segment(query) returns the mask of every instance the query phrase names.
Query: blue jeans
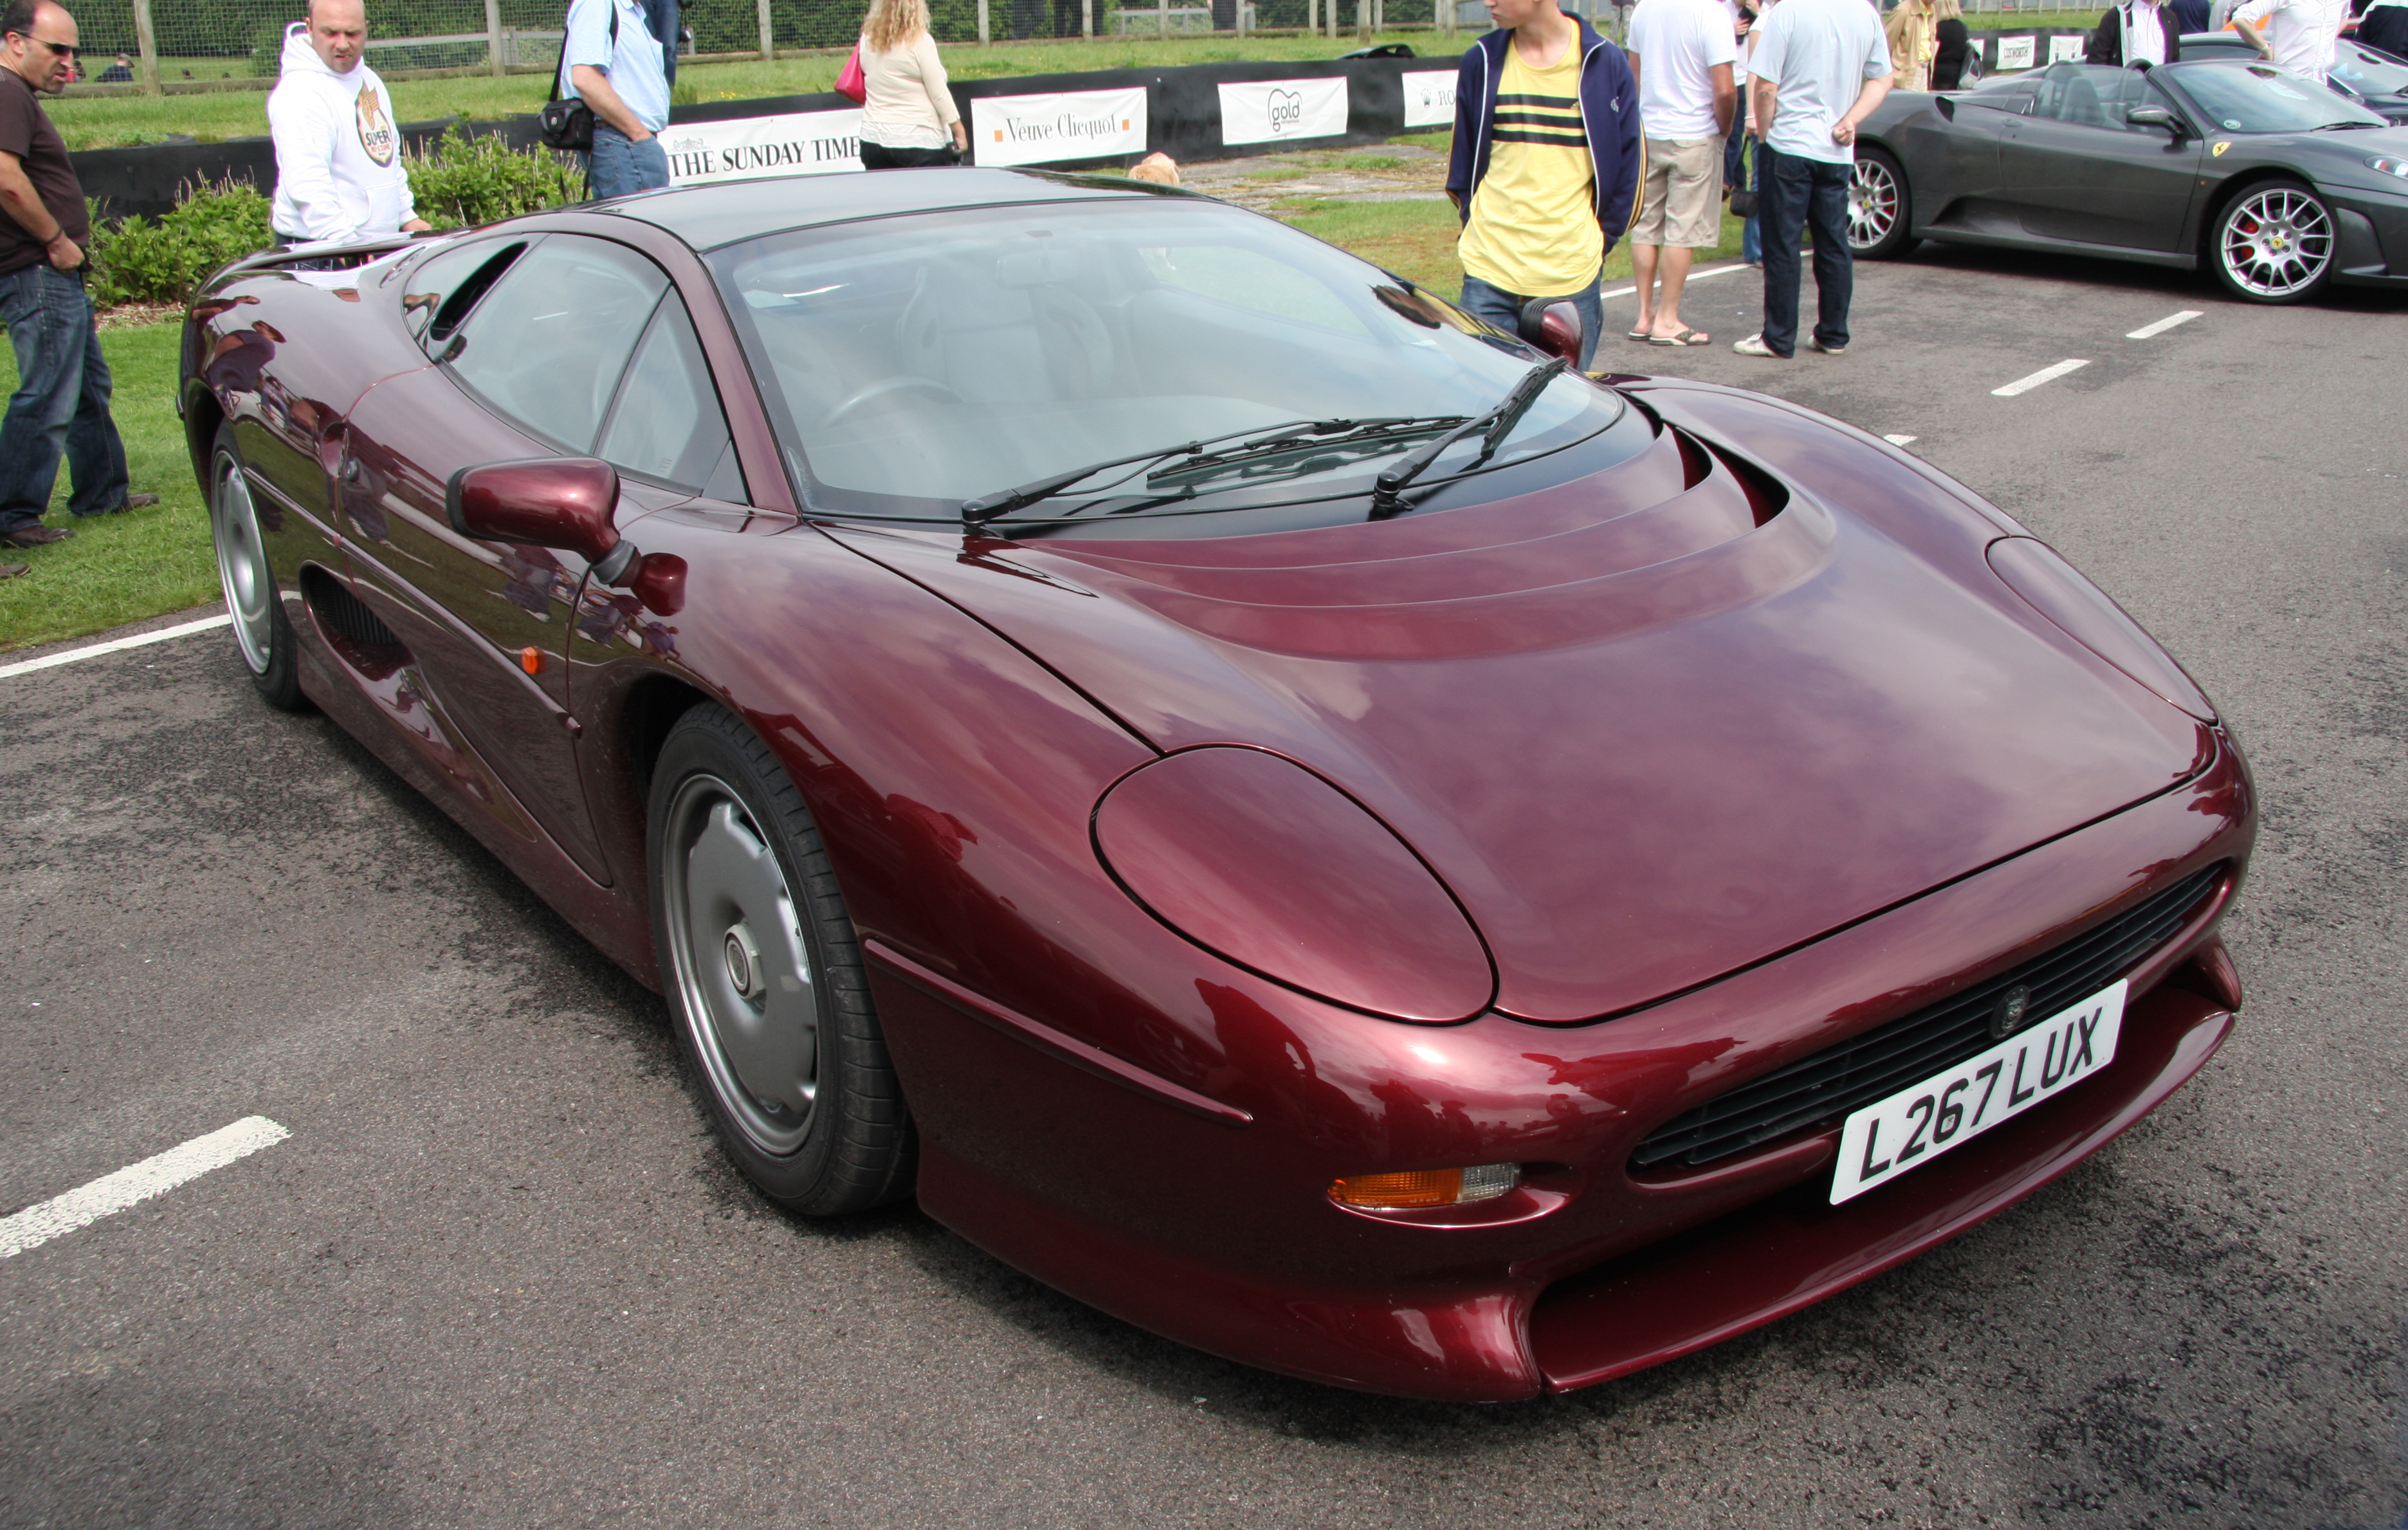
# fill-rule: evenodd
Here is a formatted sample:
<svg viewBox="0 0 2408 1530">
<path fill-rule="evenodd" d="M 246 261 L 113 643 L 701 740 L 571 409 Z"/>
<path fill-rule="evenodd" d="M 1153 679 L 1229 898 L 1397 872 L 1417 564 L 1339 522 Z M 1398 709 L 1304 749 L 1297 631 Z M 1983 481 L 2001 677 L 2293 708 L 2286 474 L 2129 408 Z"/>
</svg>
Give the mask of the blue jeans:
<svg viewBox="0 0 2408 1530">
<path fill-rule="evenodd" d="M 1848 344 L 1847 316 L 1852 295 L 1853 264 L 1848 239 L 1848 197 L 1854 166 L 1784 154 L 1774 156 L 1760 193 L 1764 262 L 1763 340 L 1777 355 L 1791 356 L 1796 349 L 1801 268 L 1801 235 L 1810 222 L 1813 231 L 1813 265 L 1818 287 L 1818 319 L 1813 337 L 1833 350 Z"/>
<path fill-rule="evenodd" d="M 78 516 L 96 516 L 122 507 L 130 484 L 124 450 L 109 411 L 111 379 L 100 348 L 82 273 L 60 273 L 45 260 L 0 278 L 0 322 L 7 325 L 20 379 L 0 425 L 0 535 L 24 530 L 38 523 L 48 507 L 63 452 L 74 485 L 68 508 Z"/>
<path fill-rule="evenodd" d="M 1768 147 L 1759 141 L 1751 143 L 1743 155 L 1735 153 L 1730 157 L 1740 162 L 1734 170 L 1727 171 L 1726 183 L 1735 189 L 1752 189 L 1761 193 L 1765 169 L 1772 153 Z M 1761 225 L 1758 218 L 1753 216 L 1743 220 L 1741 256 L 1744 264 L 1760 265 L 1762 261 Z M 1742 128 L 1735 131 L 1734 143 L 1745 139 Z"/>
<path fill-rule="evenodd" d="M 1465 312 L 1510 335 L 1519 336 L 1520 312 L 1529 297 L 1511 293 L 1467 275 L 1458 306 Z M 1600 281 L 1594 279 L 1584 290 L 1557 300 L 1570 300 L 1580 317 L 1583 336 L 1579 367 L 1586 371 L 1592 365 L 1601 328 Z"/>
<path fill-rule="evenodd" d="M 586 157 L 591 197 L 598 199 L 620 196 L 667 187 L 670 179 L 665 150 L 656 136 L 638 144 L 609 124 L 595 121 L 592 149 Z"/>
</svg>

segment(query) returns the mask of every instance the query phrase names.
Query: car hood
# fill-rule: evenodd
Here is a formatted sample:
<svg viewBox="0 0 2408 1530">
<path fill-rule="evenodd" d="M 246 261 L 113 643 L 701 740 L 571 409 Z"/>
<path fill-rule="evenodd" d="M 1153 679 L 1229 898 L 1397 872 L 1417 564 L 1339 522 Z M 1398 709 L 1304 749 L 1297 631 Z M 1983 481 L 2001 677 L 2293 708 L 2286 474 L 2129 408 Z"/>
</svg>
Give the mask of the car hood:
<svg viewBox="0 0 2408 1530">
<path fill-rule="evenodd" d="M 2172 787 L 2213 757 L 2213 734 L 2056 629 L 1988 571 L 1982 550 L 2006 531 L 1926 468 L 1833 422 L 1729 390 L 1638 390 L 1668 422 L 1640 456 L 1546 491 L 1378 523 L 1216 539 L 1019 542 L 842 526 L 826 533 L 960 606 L 1044 663 L 1158 749 L 1240 742 L 1283 752 L 1354 795 L 1422 853 L 1469 912 L 1497 964 L 1498 1009 L 1532 1021 L 1574 1022 L 1629 1009 L 1763 960 Z"/>
</svg>

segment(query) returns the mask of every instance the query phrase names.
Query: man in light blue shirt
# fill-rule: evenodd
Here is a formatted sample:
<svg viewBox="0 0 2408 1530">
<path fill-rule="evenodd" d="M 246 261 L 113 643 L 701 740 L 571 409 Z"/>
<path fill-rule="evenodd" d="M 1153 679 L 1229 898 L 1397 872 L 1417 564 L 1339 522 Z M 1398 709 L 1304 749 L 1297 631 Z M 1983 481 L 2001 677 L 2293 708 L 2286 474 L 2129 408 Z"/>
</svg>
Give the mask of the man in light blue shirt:
<svg viewBox="0 0 2408 1530">
<path fill-rule="evenodd" d="M 562 59 L 562 94 L 584 100 L 595 118 L 594 142 L 586 162 L 592 194 L 599 199 L 666 187 L 670 181 L 666 155 L 655 136 L 668 123 L 669 97 L 662 43 L 653 36 L 641 0 L 570 0 Z"/>
<path fill-rule="evenodd" d="M 1832 356 L 1846 350 L 1853 275 L 1847 213 L 1856 128 L 1879 105 L 1890 88 L 1893 69 L 1879 14 L 1863 0 L 1781 0 L 1756 24 L 1756 47 L 1748 65 L 1756 119 L 1767 154 L 1759 177 L 1759 212 L 1764 259 L 1763 330 L 1733 346 L 1741 354 L 1788 359 L 1796 347 L 1803 228 L 1813 226 L 1819 320 L 1809 344 Z"/>
</svg>

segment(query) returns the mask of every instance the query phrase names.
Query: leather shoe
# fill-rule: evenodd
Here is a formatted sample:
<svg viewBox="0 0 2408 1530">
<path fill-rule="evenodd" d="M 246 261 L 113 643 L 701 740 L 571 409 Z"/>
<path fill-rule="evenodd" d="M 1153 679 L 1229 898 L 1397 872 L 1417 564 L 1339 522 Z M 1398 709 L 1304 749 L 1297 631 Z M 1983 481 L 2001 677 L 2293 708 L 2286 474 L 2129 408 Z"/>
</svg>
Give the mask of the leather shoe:
<svg viewBox="0 0 2408 1530">
<path fill-rule="evenodd" d="M 22 564 L 11 564 L 0 563 L 0 580 L 5 580 L 24 575 L 30 571 L 30 565 Z"/>
<path fill-rule="evenodd" d="M 160 495 L 153 493 L 130 493 L 122 503 L 108 510 L 89 513 L 85 518 L 96 518 L 102 515 L 121 513 L 159 504 Z"/>
<path fill-rule="evenodd" d="M 0 535 L 0 545 L 23 549 L 47 545 L 69 539 L 75 535 L 74 531 L 50 527 L 37 523 Z"/>
</svg>

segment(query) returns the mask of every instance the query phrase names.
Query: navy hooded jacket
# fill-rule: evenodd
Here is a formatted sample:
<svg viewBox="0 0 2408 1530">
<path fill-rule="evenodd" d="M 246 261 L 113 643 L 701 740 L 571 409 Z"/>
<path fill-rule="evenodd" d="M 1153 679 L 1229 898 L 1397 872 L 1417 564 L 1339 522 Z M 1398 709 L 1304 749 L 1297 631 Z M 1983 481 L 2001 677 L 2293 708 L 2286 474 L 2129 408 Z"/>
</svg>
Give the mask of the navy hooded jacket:
<svg viewBox="0 0 2408 1530">
<path fill-rule="evenodd" d="M 1593 166 L 1593 205 L 1608 251 L 1635 219 L 1643 187 L 1643 141 L 1635 79 L 1623 50 L 1598 34 L 1584 18 L 1573 17 L 1581 56 L 1578 98 Z M 1502 29 L 1484 34 L 1461 58 L 1456 91 L 1456 114 L 1447 190 L 1457 205 L 1459 219 L 1468 222 L 1475 190 L 1489 168 L 1497 101 L 1512 31 Z"/>
</svg>

